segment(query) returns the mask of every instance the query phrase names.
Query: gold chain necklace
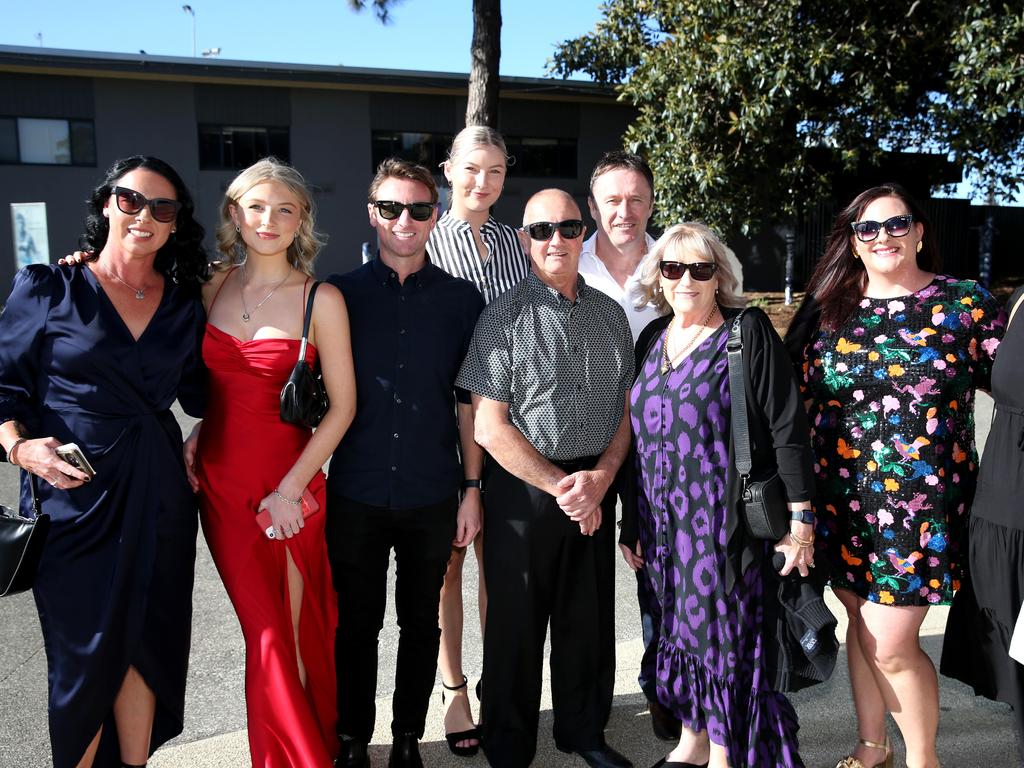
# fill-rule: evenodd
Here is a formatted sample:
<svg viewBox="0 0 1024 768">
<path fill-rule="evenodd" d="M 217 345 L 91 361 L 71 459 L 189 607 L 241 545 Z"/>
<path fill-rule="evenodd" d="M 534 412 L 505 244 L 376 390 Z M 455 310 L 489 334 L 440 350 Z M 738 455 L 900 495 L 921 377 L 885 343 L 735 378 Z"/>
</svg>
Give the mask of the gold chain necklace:
<svg viewBox="0 0 1024 768">
<path fill-rule="evenodd" d="M 247 323 L 251 319 L 251 315 L 246 306 L 244 295 L 244 285 L 246 281 L 246 272 L 244 262 L 242 268 L 243 275 L 240 284 L 240 292 L 243 308 L 243 312 L 240 319 Z M 263 299 L 254 306 L 252 313 L 253 314 L 261 308 L 284 283 L 290 275 L 291 271 L 290 265 L 289 270 L 281 281 L 277 283 Z"/>
<path fill-rule="evenodd" d="M 694 326 L 694 331 L 685 345 L 675 356 L 670 356 L 669 349 L 669 342 L 672 329 L 672 324 L 667 328 L 663 342 L 663 360 L 661 370 L 662 374 L 666 374 L 690 349 L 694 344 L 699 336 L 704 331 L 717 310 L 717 303 L 715 303 L 706 317 L 700 324 Z"/>
</svg>

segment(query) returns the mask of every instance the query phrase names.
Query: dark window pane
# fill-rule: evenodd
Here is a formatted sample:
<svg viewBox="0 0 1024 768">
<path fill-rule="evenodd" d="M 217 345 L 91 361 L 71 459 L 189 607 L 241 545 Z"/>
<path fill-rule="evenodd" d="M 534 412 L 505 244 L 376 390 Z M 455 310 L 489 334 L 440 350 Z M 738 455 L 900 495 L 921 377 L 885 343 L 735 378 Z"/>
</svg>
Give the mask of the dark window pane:
<svg viewBox="0 0 1024 768">
<path fill-rule="evenodd" d="M 0 163 L 17 163 L 19 159 L 17 136 L 17 129 L 16 120 L 12 118 L 0 118 Z"/>
<path fill-rule="evenodd" d="M 75 165 L 96 166 L 95 131 L 93 121 L 70 121 L 72 163 Z"/>
<path fill-rule="evenodd" d="M 261 127 L 200 125 L 199 130 L 200 169 L 243 169 L 263 158 L 272 155 L 284 162 L 290 162 L 290 132 L 288 128 L 269 128 Z"/>
<path fill-rule="evenodd" d="M 436 134 L 417 132 L 373 131 L 371 139 L 371 164 L 374 171 L 383 160 L 392 157 L 396 157 L 420 164 L 435 174 L 439 173 L 439 166 L 446 158 L 453 136 L 448 134 Z"/>
<path fill-rule="evenodd" d="M 552 176 L 556 177 L 573 178 L 577 177 L 577 143 L 575 139 L 530 137 L 506 137 L 506 142 L 509 152 L 515 159 L 515 163 L 510 168 L 510 175 L 533 177 Z"/>
</svg>

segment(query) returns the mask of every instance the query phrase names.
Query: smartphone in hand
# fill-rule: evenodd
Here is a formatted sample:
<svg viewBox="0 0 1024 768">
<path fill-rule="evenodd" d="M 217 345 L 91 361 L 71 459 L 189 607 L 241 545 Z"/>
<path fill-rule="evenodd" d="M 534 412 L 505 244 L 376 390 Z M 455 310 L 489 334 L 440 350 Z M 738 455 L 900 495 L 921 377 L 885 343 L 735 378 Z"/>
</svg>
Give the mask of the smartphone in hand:
<svg viewBox="0 0 1024 768">
<path fill-rule="evenodd" d="M 255 520 L 257 525 L 267 538 L 272 539 L 276 539 L 276 533 L 272 523 L 270 514 L 267 509 L 260 509 L 256 515 Z M 320 506 L 313 494 L 306 488 L 303 493 L 301 499 L 301 503 L 303 519 L 307 519 L 319 510 Z"/>
<path fill-rule="evenodd" d="M 92 479 L 96 474 L 94 469 L 77 444 L 73 443 L 69 443 L 57 447 L 55 450 L 56 454 L 63 460 L 74 467 L 85 473 Z"/>
</svg>

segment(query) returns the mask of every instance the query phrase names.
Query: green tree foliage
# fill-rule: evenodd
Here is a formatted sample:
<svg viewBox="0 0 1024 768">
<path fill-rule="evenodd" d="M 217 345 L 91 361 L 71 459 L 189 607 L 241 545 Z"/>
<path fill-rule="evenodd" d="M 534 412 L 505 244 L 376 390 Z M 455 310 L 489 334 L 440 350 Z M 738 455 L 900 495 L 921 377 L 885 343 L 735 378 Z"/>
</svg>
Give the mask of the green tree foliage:
<svg viewBox="0 0 1024 768">
<path fill-rule="evenodd" d="M 624 136 L 626 147 L 645 154 L 654 167 L 658 185 L 658 218 L 662 224 L 699 217 L 730 234 L 798 213 L 804 203 L 828 194 L 834 175 L 881 163 L 888 151 L 941 152 L 978 176 L 981 195 L 1009 196 L 1020 188 L 1024 148 L 1024 8 L 1020 2 L 812 0 L 608 0 L 595 32 L 561 43 L 548 67 L 559 76 L 586 71 L 597 81 L 617 84 L 621 99 L 634 105 L 640 114 Z"/>
</svg>

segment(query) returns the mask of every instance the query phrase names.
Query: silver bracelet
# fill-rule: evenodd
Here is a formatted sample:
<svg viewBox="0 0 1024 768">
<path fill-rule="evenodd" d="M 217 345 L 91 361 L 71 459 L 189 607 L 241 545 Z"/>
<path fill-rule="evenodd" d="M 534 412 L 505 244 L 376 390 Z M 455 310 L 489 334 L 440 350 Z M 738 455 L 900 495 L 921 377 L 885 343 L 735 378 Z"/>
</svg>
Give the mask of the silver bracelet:
<svg viewBox="0 0 1024 768">
<path fill-rule="evenodd" d="M 273 495 L 285 502 L 292 505 L 301 505 L 301 497 L 298 499 L 291 499 L 281 494 L 276 487 L 273 492 Z"/>
</svg>

